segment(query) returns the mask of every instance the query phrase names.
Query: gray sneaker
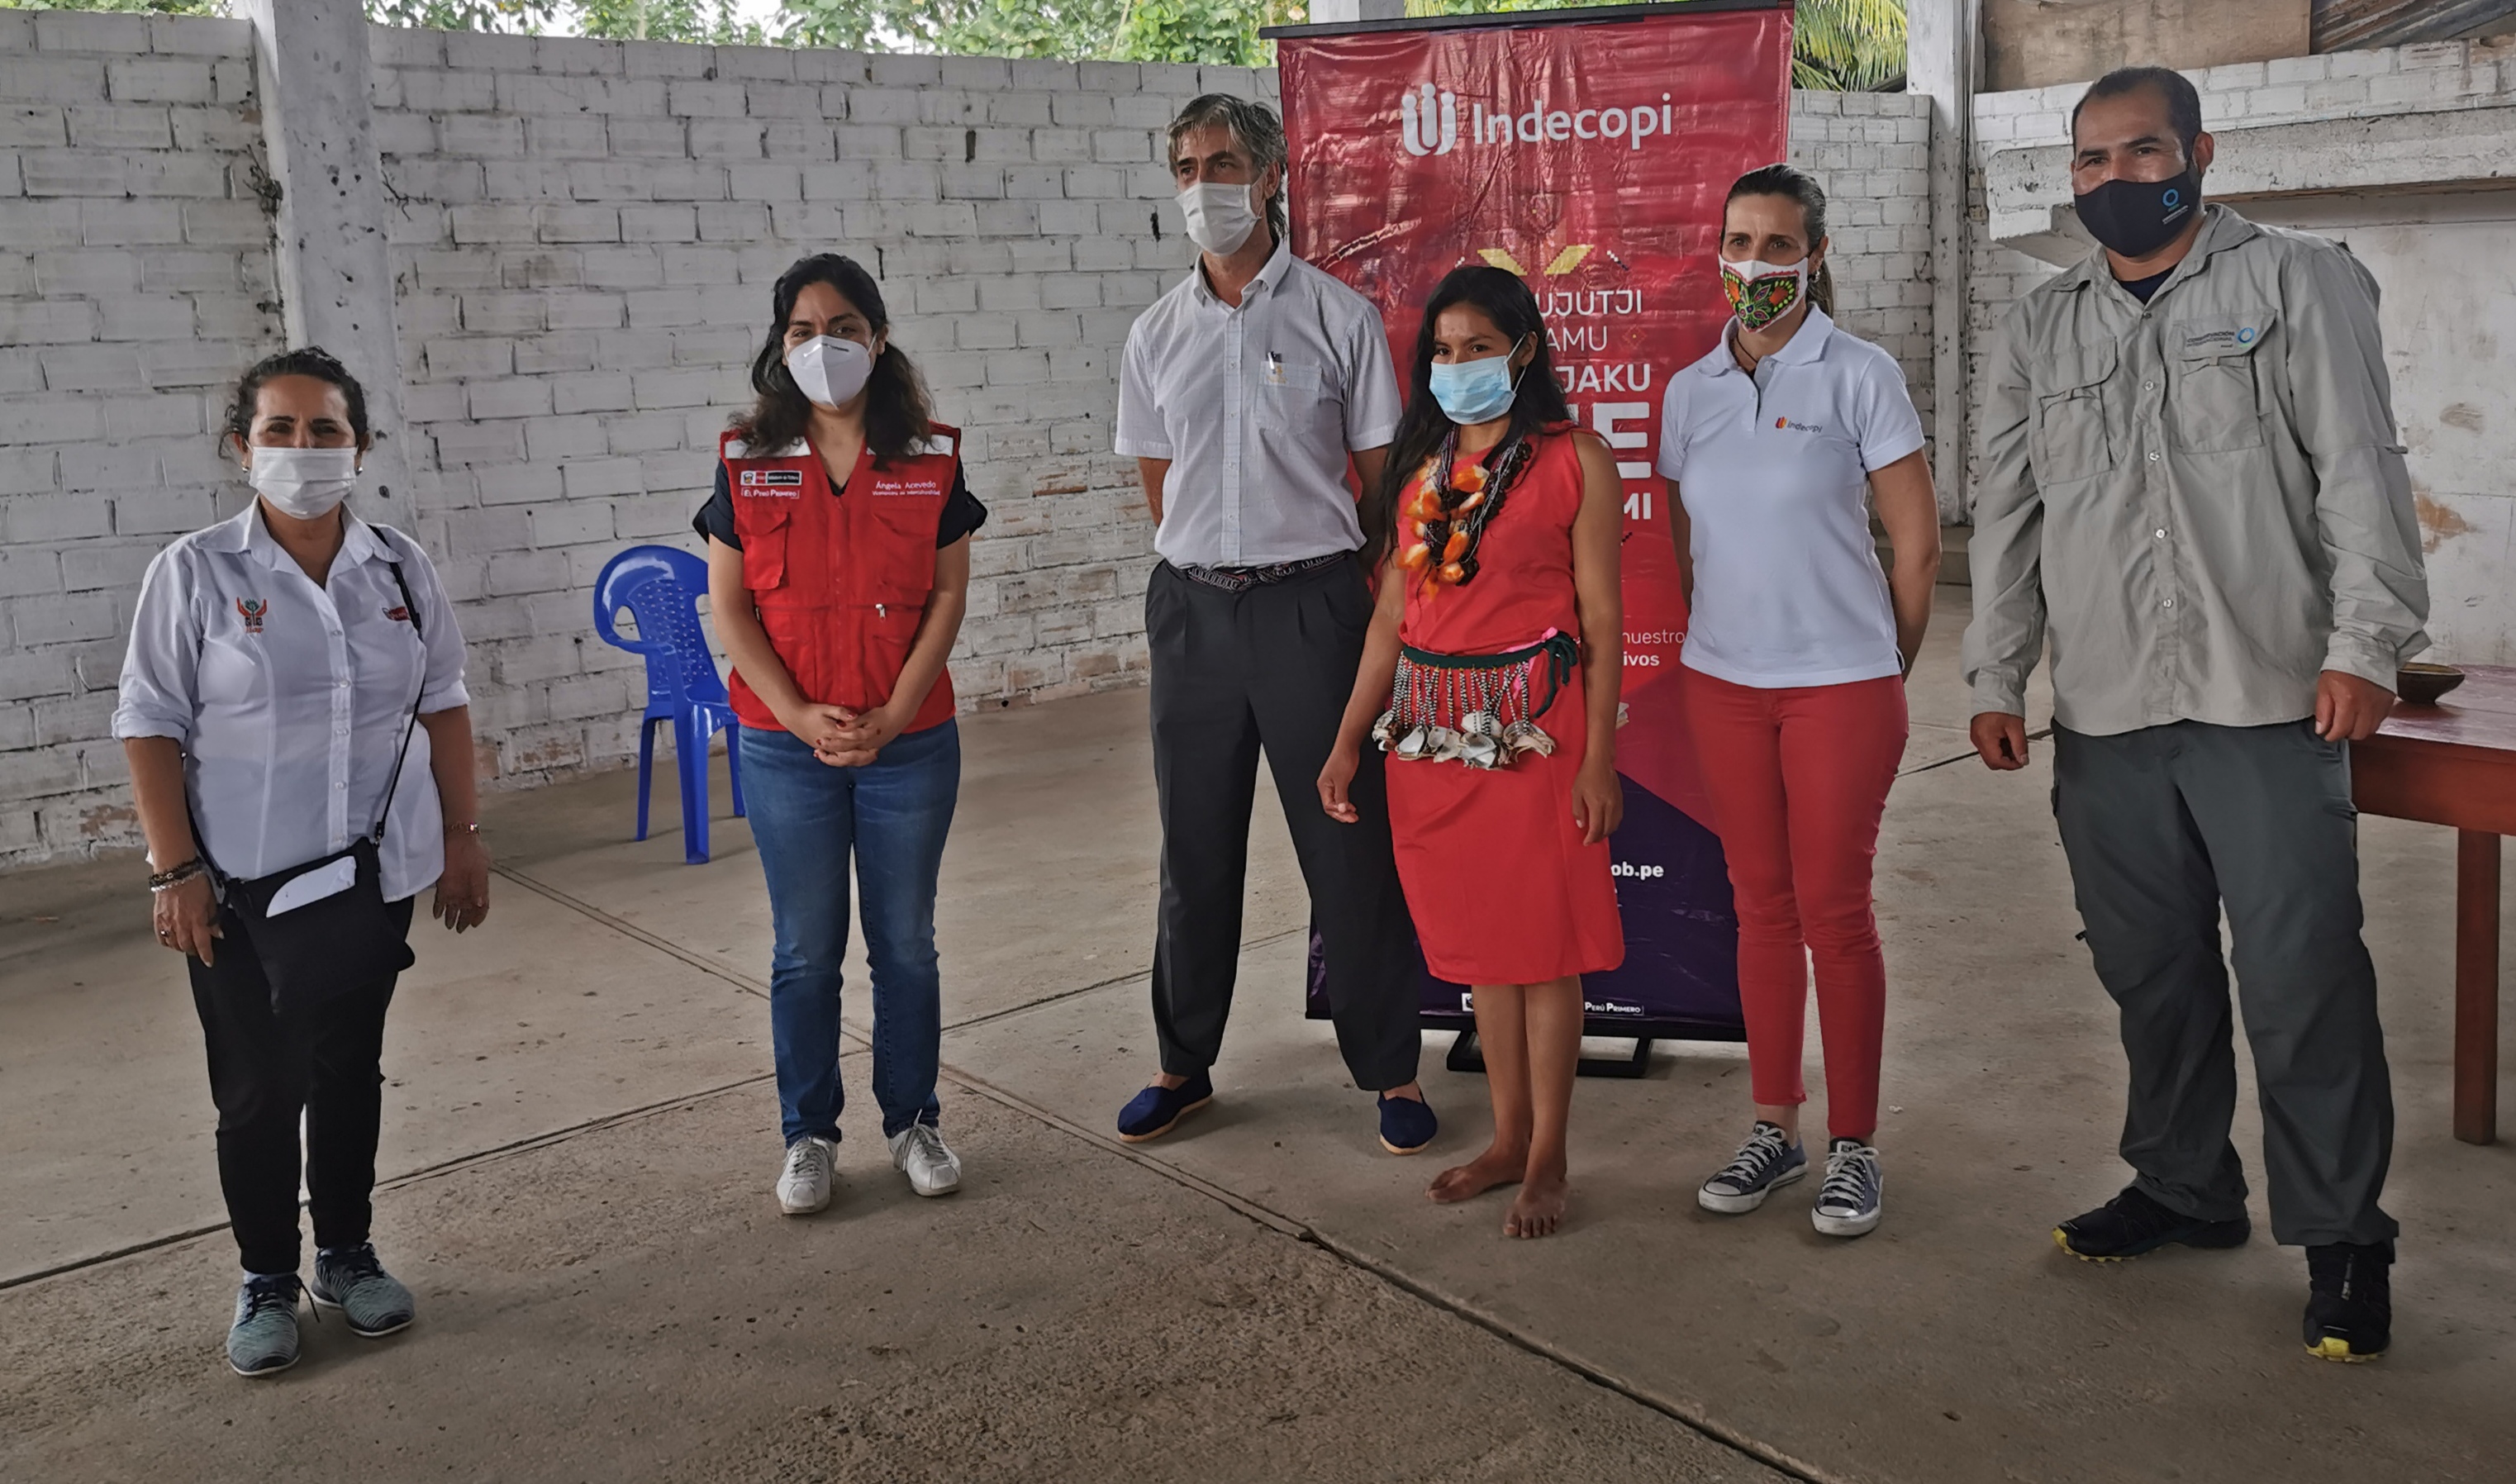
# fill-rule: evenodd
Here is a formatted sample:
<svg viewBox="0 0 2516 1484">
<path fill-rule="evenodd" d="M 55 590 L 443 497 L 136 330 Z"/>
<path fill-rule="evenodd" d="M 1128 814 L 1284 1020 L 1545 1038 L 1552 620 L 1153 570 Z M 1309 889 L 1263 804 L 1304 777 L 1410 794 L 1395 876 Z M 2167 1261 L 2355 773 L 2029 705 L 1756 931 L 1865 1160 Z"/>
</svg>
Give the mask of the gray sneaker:
<svg viewBox="0 0 2516 1484">
<path fill-rule="evenodd" d="M 295 1274 L 248 1276 L 238 1291 L 234 1318 L 225 1343 L 230 1367 L 238 1375 L 252 1378 L 273 1375 L 296 1364 L 301 1351 L 295 1312 L 302 1287 Z"/>
<path fill-rule="evenodd" d="M 383 1271 L 370 1243 L 356 1247 L 318 1251 L 311 1293 L 316 1305 L 341 1311 L 353 1333 L 368 1338 L 395 1333 L 411 1325 L 414 1317 L 413 1298 L 406 1287 Z"/>
<path fill-rule="evenodd" d="M 1877 1151 L 1858 1140 L 1838 1137 L 1830 1141 L 1825 1178 L 1812 1211 L 1812 1222 L 1818 1233 L 1838 1237 L 1859 1237 L 1877 1227 L 1881 1214 L 1883 1181 Z"/>
<path fill-rule="evenodd" d="M 1722 1213 L 1743 1213 L 1757 1208 L 1774 1190 L 1803 1178 L 1807 1170 L 1806 1151 L 1778 1125 L 1759 1119 L 1730 1165 L 1698 1187 L 1698 1204 L 1702 1208 Z"/>
</svg>

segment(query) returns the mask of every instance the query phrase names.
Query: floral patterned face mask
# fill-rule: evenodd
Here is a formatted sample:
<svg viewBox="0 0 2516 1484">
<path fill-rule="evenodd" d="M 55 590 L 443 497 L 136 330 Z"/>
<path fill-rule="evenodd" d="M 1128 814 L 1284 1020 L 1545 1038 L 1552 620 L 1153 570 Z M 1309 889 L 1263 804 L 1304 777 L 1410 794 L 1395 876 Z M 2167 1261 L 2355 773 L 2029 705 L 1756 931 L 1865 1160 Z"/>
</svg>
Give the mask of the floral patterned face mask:
<svg viewBox="0 0 2516 1484">
<path fill-rule="evenodd" d="M 1724 292 L 1740 324 L 1750 330 L 1761 329 L 1792 311 L 1804 298 L 1811 265 L 1806 258 L 1797 264 L 1777 266 L 1754 260 L 1721 263 L 1721 276 Z"/>
</svg>

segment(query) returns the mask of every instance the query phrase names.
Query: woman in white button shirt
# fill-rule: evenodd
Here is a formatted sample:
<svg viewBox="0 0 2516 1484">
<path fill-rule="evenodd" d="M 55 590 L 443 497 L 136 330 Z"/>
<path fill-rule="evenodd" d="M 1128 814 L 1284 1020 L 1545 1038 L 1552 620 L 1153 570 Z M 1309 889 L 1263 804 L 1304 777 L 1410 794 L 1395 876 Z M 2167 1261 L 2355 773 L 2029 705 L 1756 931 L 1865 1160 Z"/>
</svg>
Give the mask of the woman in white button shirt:
<svg viewBox="0 0 2516 1484">
<path fill-rule="evenodd" d="M 179 539 L 153 560 L 143 581 L 113 726 L 126 750 L 150 861 L 156 939 L 187 962 L 208 1051 L 222 1186 L 244 1270 L 227 1353 L 238 1375 L 267 1376 L 295 1363 L 300 1254 L 297 1199 L 302 1165 L 317 1245 L 314 1295 L 362 1336 L 393 1333 L 412 1320 L 410 1293 L 380 1267 L 368 1238 L 380 1108 L 382 1031 L 395 972 L 277 995 L 264 957 L 282 954 L 285 914 L 336 894 L 329 871 L 309 872 L 256 915 L 247 887 L 370 839 L 383 943 L 318 943 L 317 965 L 366 959 L 407 966 L 406 935 L 417 892 L 435 882 L 434 914 L 459 932 L 485 916 L 487 863 L 477 833 L 473 751 L 459 628 L 429 558 L 410 536 L 352 517 L 343 502 L 373 441 L 361 390 L 336 359 L 311 347 L 267 358 L 242 377 L 220 437 L 259 495 L 239 516 Z"/>
<path fill-rule="evenodd" d="M 1798 1132 L 1805 1008 L 1812 972 L 1824 1044 L 1829 1142 L 1825 1179 L 1812 1208 L 1813 1226 L 1827 1236 L 1858 1237 L 1878 1224 L 1882 1188 L 1875 1135 L 1886 981 L 1870 892 L 1876 833 L 1908 729 L 1902 682 L 1924 636 L 1940 541 L 1922 427 L 1894 358 L 1833 324 L 1824 192 L 1804 172 L 1778 164 L 1742 176 L 1729 193 L 1719 250 L 1724 287 L 1736 313 L 1716 349 L 1668 383 L 1658 453 L 1690 612 L 1681 671 L 1690 728 L 1734 885 L 1739 922 L 1739 976 L 1747 1034 L 1755 1123 L 1732 1163 L 1698 1188 L 1704 1209 L 1744 1213 L 1807 1171 Z M 1883 574 L 1869 531 L 1872 505 L 1895 549 L 1894 572 Z"/>
</svg>

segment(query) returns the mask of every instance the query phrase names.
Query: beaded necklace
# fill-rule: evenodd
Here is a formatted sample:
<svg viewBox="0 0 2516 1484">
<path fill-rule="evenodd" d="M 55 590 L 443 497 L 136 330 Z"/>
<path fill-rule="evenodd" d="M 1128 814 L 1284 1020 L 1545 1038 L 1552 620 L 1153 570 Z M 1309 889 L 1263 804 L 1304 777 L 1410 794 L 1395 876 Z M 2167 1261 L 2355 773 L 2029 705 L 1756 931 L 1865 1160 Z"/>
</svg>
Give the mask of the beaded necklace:
<svg viewBox="0 0 2516 1484">
<path fill-rule="evenodd" d="M 1484 532 L 1503 505 L 1508 490 L 1530 464 L 1533 449 L 1527 436 L 1514 436 L 1477 461 L 1457 466 L 1457 429 L 1453 427 L 1421 472 L 1403 517 L 1417 538 L 1401 556 L 1404 569 L 1421 575 L 1424 585 L 1461 585 L 1473 579 L 1478 570 L 1478 551 Z"/>
</svg>

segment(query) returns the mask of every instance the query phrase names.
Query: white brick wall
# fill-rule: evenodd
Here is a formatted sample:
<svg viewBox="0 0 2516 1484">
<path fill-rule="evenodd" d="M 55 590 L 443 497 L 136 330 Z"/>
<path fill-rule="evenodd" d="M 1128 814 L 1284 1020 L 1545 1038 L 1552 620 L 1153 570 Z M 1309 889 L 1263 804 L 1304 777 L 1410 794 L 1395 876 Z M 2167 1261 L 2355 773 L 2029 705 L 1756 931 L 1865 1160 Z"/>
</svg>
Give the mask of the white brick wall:
<svg viewBox="0 0 2516 1484">
<path fill-rule="evenodd" d="M 1129 324 L 1190 262 L 1158 157 L 1159 130 L 1186 98 L 1209 89 L 1274 98 L 1273 71 L 700 47 L 375 29 L 374 122 L 388 189 L 411 491 L 400 513 L 440 561 L 470 639 L 475 719 L 499 781 L 511 784 L 630 756 L 643 691 L 639 662 L 593 636 L 589 591 L 603 561 L 634 541 L 696 545 L 687 523 L 707 489 L 717 433 L 742 403 L 775 276 L 804 252 L 842 249 L 872 267 L 946 420 L 964 427 L 969 476 L 992 516 L 975 544 L 972 604 L 952 669 L 970 708 L 1141 682 L 1146 666 L 1140 604 L 1152 554 L 1131 462 L 1109 454 L 1117 360 Z M 127 788 L 105 726 L 134 584 L 149 553 L 242 500 L 210 455 L 208 398 L 277 339 L 268 225 L 246 176 L 258 147 L 246 24 L 0 10 L 0 601 L 12 641 L 0 663 L 0 863 L 129 837 Z M 1927 110 L 1906 97 L 1799 95 L 1793 100 L 1793 152 L 1829 190 L 1842 320 L 1897 353 L 1928 415 Z"/>
<path fill-rule="evenodd" d="M 1928 429 L 1933 415 L 1930 206 L 1928 191 L 1929 101 L 1920 95 L 1793 92 L 1791 101 L 1790 159 L 1816 177 L 1828 195 L 1830 256 L 1837 296 L 1837 318 L 1847 330 L 1879 344 L 1897 357 Z"/>
<path fill-rule="evenodd" d="M 881 278 L 901 345 L 920 362 L 945 420 L 963 427 L 968 474 L 992 516 L 975 543 L 972 603 L 953 672 L 966 706 L 1072 694 L 1142 678 L 1141 592 L 1151 557 L 1131 464 L 1109 455 L 1116 358 L 1129 322 L 1187 263 L 1156 150 L 1157 128 L 1195 91 L 1273 92 L 1274 76 L 1238 68 L 1166 68 L 376 31 L 378 141 L 396 201 L 395 264 L 422 535 L 441 555 L 473 644 L 477 722 L 511 780 L 623 757 L 643 692 L 637 660 L 595 640 L 585 609 L 603 560 L 636 539 L 694 545 L 687 522 L 706 492 L 717 433 L 747 400 L 747 365 L 765 332 L 771 282 L 798 255 L 834 248 L 858 257 Z"/>
<path fill-rule="evenodd" d="M 270 225 L 251 183 L 259 150 L 249 24 L 239 21 L 0 10 L 0 863 L 128 837 L 127 775 L 108 724 L 131 608 L 145 564 L 168 540 L 240 505 L 212 440 L 223 383 L 279 343 Z"/>
<path fill-rule="evenodd" d="M 2205 126 L 2216 132 L 2289 123 L 2504 106 L 2516 92 L 2516 36 L 2230 64 L 2185 72 L 2202 94 Z M 1967 323 L 1968 385 L 1979 408 L 1984 385 L 1979 370 L 1993 350 L 2002 318 L 2017 296 L 2059 271 L 2052 266 L 1992 242 L 1986 228 L 1982 166 L 1992 152 L 2008 148 L 2068 143 L 2070 111 L 2088 84 L 2078 82 L 1977 96 L 1974 108 L 1975 153 L 1969 187 L 1972 252 Z M 1967 454 L 1979 462 L 1979 446 Z"/>
</svg>

